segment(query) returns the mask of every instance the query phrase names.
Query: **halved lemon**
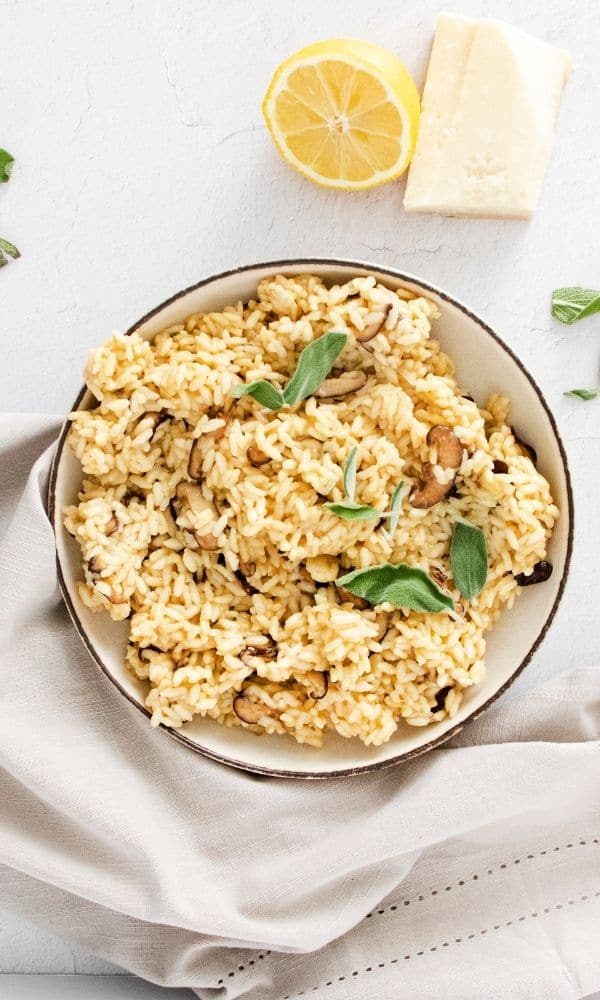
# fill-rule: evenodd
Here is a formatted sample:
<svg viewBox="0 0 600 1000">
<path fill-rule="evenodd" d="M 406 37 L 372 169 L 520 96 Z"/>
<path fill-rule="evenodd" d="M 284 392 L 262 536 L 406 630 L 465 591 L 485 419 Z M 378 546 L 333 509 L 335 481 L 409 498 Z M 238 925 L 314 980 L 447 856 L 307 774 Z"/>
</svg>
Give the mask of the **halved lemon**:
<svg viewBox="0 0 600 1000">
<path fill-rule="evenodd" d="M 393 53 L 374 44 L 350 39 L 334 39 L 313 44 L 299 51 L 280 64 L 273 76 L 264 99 L 262 109 L 270 133 L 281 155 L 287 163 L 312 181 L 328 187 L 356 190 L 377 186 L 397 178 L 407 169 L 415 147 L 420 110 L 419 95 L 409 72 Z"/>
</svg>

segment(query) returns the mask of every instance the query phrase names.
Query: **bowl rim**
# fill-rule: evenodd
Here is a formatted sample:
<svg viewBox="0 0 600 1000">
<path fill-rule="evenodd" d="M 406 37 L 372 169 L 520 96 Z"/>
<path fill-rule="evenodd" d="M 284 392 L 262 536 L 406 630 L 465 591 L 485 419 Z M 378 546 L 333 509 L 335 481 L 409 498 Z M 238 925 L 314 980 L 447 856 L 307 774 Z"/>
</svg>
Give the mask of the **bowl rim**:
<svg viewBox="0 0 600 1000">
<path fill-rule="evenodd" d="M 157 727 L 193 751 L 224 765 L 265 777 L 317 780 L 333 779 L 369 773 L 397 766 L 441 746 L 482 715 L 514 682 L 527 666 L 546 637 L 561 602 L 571 567 L 574 537 L 574 501 L 571 477 L 567 455 L 555 418 L 539 386 L 522 361 L 487 322 L 458 299 L 431 283 L 413 274 L 380 264 L 351 258 L 323 257 L 316 256 L 269 260 L 235 267 L 210 275 L 170 296 L 128 327 L 124 335 L 129 336 L 167 307 L 188 294 L 216 281 L 253 271 L 315 265 L 320 268 L 335 266 L 361 269 L 417 285 L 456 308 L 477 324 L 510 358 L 529 382 L 548 419 L 558 447 L 564 473 L 567 498 L 568 525 L 567 542 L 563 571 L 554 602 L 537 636 L 524 657 L 503 684 L 480 706 L 464 720 L 422 745 L 399 753 L 391 758 L 361 765 L 328 771 L 311 771 L 301 772 L 246 762 L 222 754 L 194 742 L 180 731 L 161 724 Z M 55 531 L 56 505 L 56 491 L 59 469 L 70 424 L 66 417 L 58 439 L 50 471 L 47 495 L 47 511 L 55 537 L 57 580 L 67 611 L 82 642 L 93 660 L 124 697 L 149 719 L 150 713 L 122 685 L 95 650 L 72 601 L 62 569 Z M 70 412 L 79 408 L 87 390 L 85 383 L 73 403 Z"/>
</svg>

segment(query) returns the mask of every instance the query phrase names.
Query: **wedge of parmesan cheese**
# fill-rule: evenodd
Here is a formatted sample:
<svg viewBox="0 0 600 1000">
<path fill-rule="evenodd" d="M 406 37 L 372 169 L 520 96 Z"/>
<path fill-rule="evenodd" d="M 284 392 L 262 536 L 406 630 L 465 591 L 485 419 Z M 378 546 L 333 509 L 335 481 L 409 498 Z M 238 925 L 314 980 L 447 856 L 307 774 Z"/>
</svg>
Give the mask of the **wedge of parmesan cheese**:
<svg viewBox="0 0 600 1000">
<path fill-rule="evenodd" d="M 502 22 L 443 14 L 438 20 L 423 96 L 419 135 L 410 170 L 404 201 L 405 210 L 489 217 L 530 218 L 536 209 L 552 144 L 561 95 L 571 67 L 570 55 Z"/>
</svg>

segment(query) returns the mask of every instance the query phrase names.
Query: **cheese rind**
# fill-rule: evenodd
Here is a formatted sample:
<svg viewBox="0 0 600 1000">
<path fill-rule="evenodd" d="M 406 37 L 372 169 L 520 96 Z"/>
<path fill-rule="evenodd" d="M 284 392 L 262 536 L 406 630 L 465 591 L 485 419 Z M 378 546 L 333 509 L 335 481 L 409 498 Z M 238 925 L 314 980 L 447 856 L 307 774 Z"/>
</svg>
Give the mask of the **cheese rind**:
<svg viewBox="0 0 600 1000">
<path fill-rule="evenodd" d="M 419 134 L 406 188 L 404 203 L 405 210 L 491 217 L 530 218 L 536 208 L 550 154 L 562 91 L 571 69 L 570 55 L 500 21 L 479 20 L 444 14 L 438 20 L 423 96 Z"/>
</svg>

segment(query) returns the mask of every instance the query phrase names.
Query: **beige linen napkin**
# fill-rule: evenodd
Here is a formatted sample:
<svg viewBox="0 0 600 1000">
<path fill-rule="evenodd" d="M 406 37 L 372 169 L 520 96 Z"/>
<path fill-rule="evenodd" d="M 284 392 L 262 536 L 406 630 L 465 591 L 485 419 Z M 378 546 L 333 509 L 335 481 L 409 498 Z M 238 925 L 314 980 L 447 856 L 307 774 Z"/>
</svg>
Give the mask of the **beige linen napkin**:
<svg viewBox="0 0 600 1000">
<path fill-rule="evenodd" d="M 517 686 L 452 744 L 404 766 L 362 777 L 311 783 L 265 779 L 228 769 L 194 754 L 157 730 L 118 693 L 88 657 L 69 622 L 57 590 L 52 532 L 43 508 L 52 441 L 58 428 L 55 418 L 20 415 L 0 419 L 0 590 L 2 597 L 0 640 L 0 900 L 6 905 L 137 974 L 162 984 L 193 987 L 201 998 L 433 998 L 578 998 L 600 988 L 600 750 L 600 669 L 580 669 L 554 678 L 536 691 Z M 551 639 L 539 655 L 549 657 Z"/>
</svg>

